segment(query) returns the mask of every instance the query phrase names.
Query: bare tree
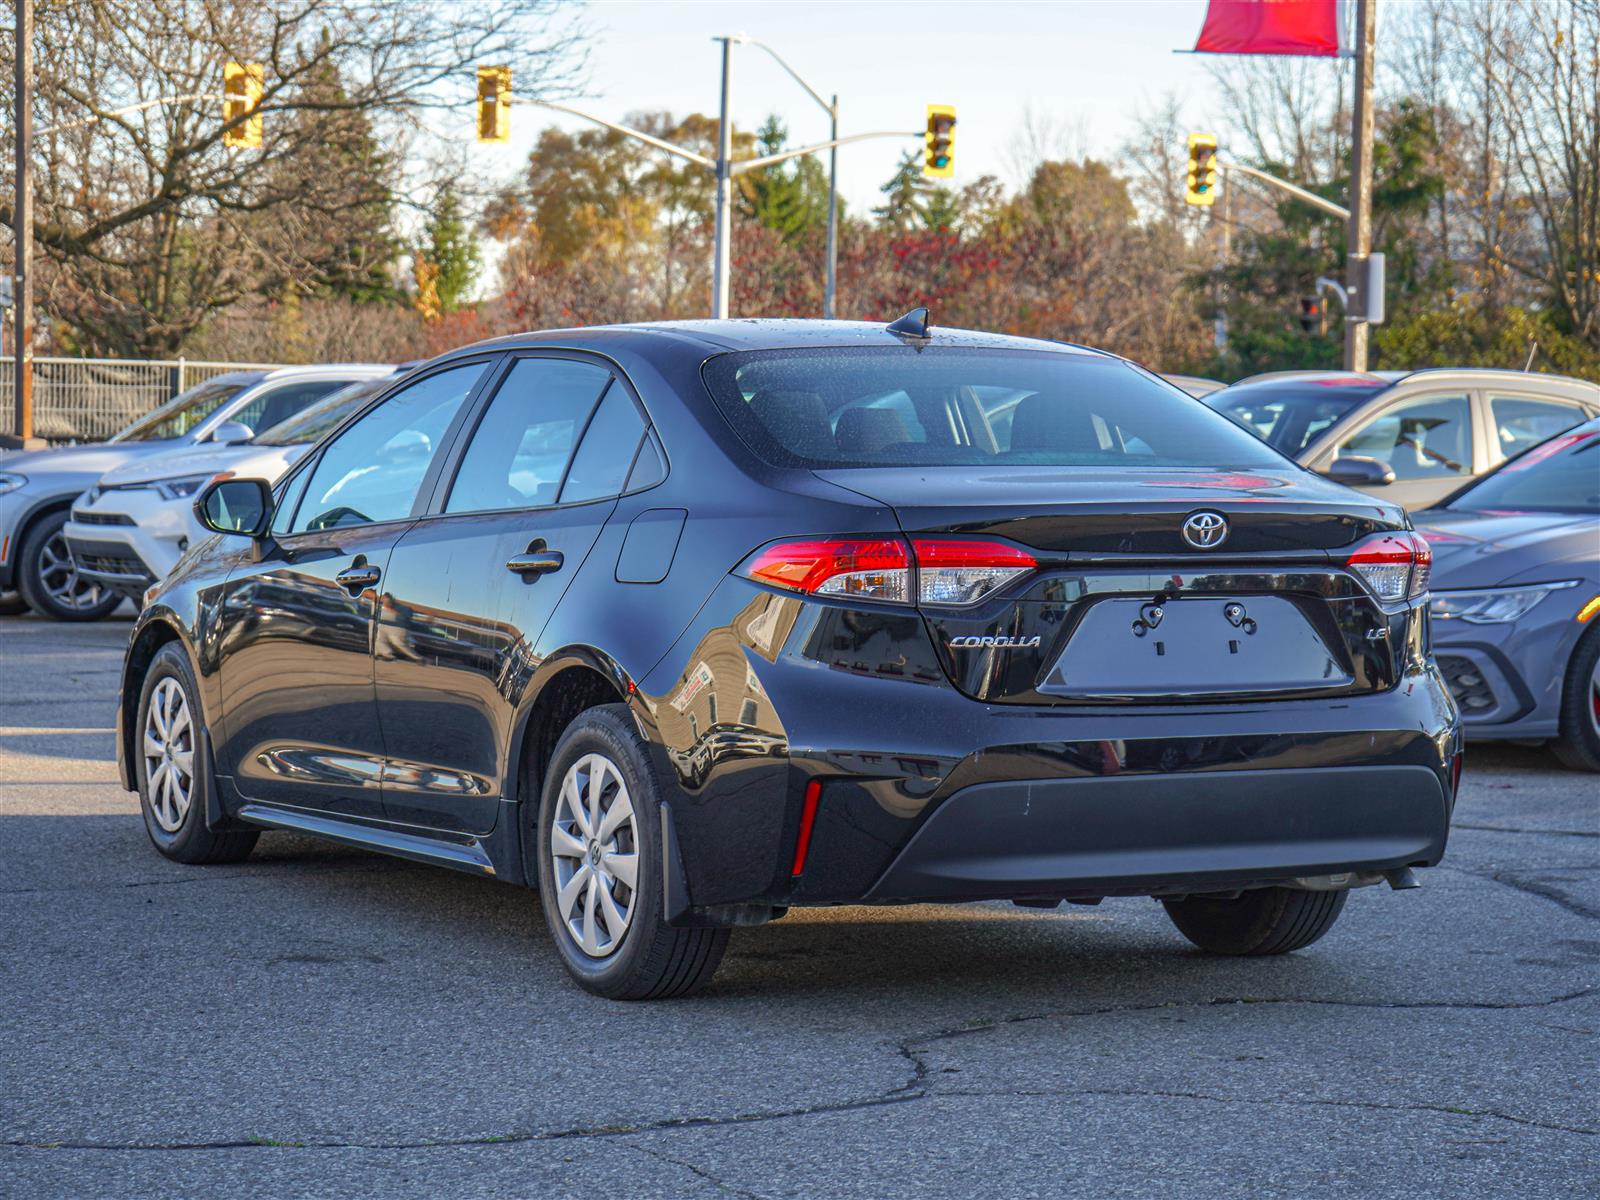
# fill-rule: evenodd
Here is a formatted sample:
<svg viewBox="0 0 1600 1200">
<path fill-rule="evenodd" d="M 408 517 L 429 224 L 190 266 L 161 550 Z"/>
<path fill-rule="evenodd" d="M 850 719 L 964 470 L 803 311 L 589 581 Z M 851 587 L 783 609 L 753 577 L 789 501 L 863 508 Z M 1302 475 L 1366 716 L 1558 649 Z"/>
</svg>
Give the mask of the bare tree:
<svg viewBox="0 0 1600 1200">
<path fill-rule="evenodd" d="M 250 293 L 371 278 L 401 175 L 392 147 L 429 112 L 448 112 L 466 137 L 471 129 L 475 63 L 510 64 L 520 94 L 551 95 L 570 86 L 582 68 L 583 31 L 549 0 L 481 0 L 473 6 L 380 0 L 46 0 L 37 14 L 36 243 L 48 256 L 41 302 L 83 348 L 131 354 L 172 353 L 212 314 Z M 255 114 L 241 114 L 225 124 L 219 94 L 227 61 L 260 63 L 264 74 L 259 110 L 264 138 L 260 149 L 227 148 L 223 135 Z M 0 203 L 0 220 L 11 220 L 9 203 Z"/>
</svg>

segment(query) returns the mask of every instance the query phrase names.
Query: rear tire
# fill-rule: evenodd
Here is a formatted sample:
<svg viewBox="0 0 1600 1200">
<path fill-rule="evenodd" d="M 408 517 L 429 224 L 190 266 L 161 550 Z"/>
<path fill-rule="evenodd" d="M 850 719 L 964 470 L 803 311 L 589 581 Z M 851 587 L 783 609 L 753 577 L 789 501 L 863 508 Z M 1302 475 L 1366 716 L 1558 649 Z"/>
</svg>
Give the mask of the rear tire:
<svg viewBox="0 0 1600 1200">
<path fill-rule="evenodd" d="M 133 734 L 136 776 L 146 830 L 157 850 L 173 861 L 196 865 L 242 862 L 251 852 L 258 839 L 258 832 L 217 832 L 206 827 L 205 813 L 215 785 L 202 733 L 205 727 L 199 696 L 187 658 L 179 642 L 164 645 L 154 657 L 142 687 Z"/>
<path fill-rule="evenodd" d="M 710 981 L 727 947 L 728 929 L 670 928 L 662 918 L 660 791 L 645 745 L 625 705 L 611 704 L 584 710 L 563 733 L 549 762 L 539 806 L 537 844 L 539 889 L 546 922 L 564 966 L 579 985 L 594 994 L 617 1000 L 661 999 L 692 994 Z"/>
<path fill-rule="evenodd" d="M 100 620 L 111 614 L 122 602 L 123 596 L 79 577 L 61 532 L 70 515 L 66 510 L 46 515 L 35 522 L 22 540 L 16 566 L 16 584 L 22 600 L 36 613 L 61 621 L 76 622 Z"/>
<path fill-rule="evenodd" d="M 1551 747 L 1557 759 L 1570 769 L 1600 773 L 1600 624 L 1585 632 L 1574 652 L 1566 673 L 1560 717 L 1560 734 Z"/>
<path fill-rule="evenodd" d="M 1288 953 L 1316 942 L 1332 927 L 1346 904 L 1347 891 L 1308 891 L 1279 887 L 1247 891 L 1234 900 L 1200 897 L 1161 901 L 1175 927 L 1198 948 L 1212 953 L 1237 956 L 1262 956 Z"/>
</svg>

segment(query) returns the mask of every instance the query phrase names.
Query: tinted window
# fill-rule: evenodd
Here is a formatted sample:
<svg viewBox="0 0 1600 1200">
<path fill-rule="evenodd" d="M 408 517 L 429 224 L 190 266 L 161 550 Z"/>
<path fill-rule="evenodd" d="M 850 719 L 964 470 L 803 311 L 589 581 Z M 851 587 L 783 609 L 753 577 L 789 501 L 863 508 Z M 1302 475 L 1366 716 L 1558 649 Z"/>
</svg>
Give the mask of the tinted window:
<svg viewBox="0 0 1600 1200">
<path fill-rule="evenodd" d="M 632 491 L 654 486 L 662 481 L 666 476 L 666 466 L 664 457 L 653 435 L 646 438 L 640 449 L 632 470 L 627 481 L 625 490 Z"/>
<path fill-rule="evenodd" d="M 720 356 L 707 363 L 704 377 L 719 408 L 749 447 L 765 460 L 782 466 L 1054 465 L 1273 466 L 1283 461 L 1254 438 L 1192 398 L 1120 360 L 1089 353 L 903 346 L 899 347 L 768 351 Z"/>
<path fill-rule="evenodd" d="M 1448 506 L 1453 509 L 1473 511 L 1500 510 L 1581 512 L 1600 514 L 1600 430 L 1593 429 L 1560 435 L 1509 463 L 1475 485 Z"/>
<path fill-rule="evenodd" d="M 1578 406 L 1557 401 L 1499 396 L 1490 396 L 1490 403 L 1493 425 L 1501 453 L 1507 457 L 1513 456 L 1583 421 L 1586 415 Z"/>
<path fill-rule="evenodd" d="M 117 433 L 111 440 L 115 442 L 134 442 L 169 439 L 181 437 L 252 383 L 253 379 L 216 380 L 204 382 L 181 393 L 156 410 Z"/>
<path fill-rule="evenodd" d="M 1398 481 L 1431 479 L 1472 473 L 1472 448 L 1469 404 L 1465 396 L 1420 398 L 1389 409 L 1339 444 L 1339 454 L 1375 458 L 1390 465 Z"/>
<path fill-rule="evenodd" d="M 295 415 L 268 428 L 252 440 L 258 445 L 290 445 L 314 443 L 392 381 L 389 377 L 346 386 L 308 406 Z"/>
<path fill-rule="evenodd" d="M 644 422 L 623 386 L 613 383 L 606 393 L 583 435 L 582 441 L 573 459 L 560 495 L 561 502 L 570 503 L 617 495 L 622 491 L 645 430 Z"/>
<path fill-rule="evenodd" d="M 405 518 L 411 511 L 421 484 L 456 413 L 484 371 L 483 363 L 470 363 L 433 374 L 397 392 L 344 431 L 325 450 L 313 469 L 291 531 L 298 532 Z"/>
<path fill-rule="evenodd" d="M 254 433 L 270 428 L 299 413 L 317 400 L 348 385 L 350 380 L 319 380 L 271 386 L 249 400 L 238 411 L 231 414 L 227 419 L 243 424 Z"/>
<path fill-rule="evenodd" d="M 1206 403 L 1287 455 L 1298 456 L 1320 435 L 1358 406 L 1380 393 L 1384 385 L 1358 385 L 1311 382 L 1290 384 L 1274 382 L 1226 389 L 1206 396 Z"/>
<path fill-rule="evenodd" d="M 571 452 L 610 377 L 606 369 L 574 360 L 526 358 L 517 361 L 497 390 L 476 429 L 456 475 L 445 512 L 465 512 L 549 505 L 555 503 Z"/>
</svg>

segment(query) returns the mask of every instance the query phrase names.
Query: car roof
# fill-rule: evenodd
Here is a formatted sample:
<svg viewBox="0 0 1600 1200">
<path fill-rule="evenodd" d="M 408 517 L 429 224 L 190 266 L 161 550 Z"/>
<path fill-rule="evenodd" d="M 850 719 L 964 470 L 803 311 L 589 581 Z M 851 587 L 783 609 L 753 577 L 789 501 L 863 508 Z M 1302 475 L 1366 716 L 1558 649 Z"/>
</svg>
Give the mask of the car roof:
<svg viewBox="0 0 1600 1200">
<path fill-rule="evenodd" d="M 360 378 L 374 378 L 388 375 L 396 371 L 395 364 L 369 363 L 326 363 L 283 366 L 266 369 L 253 373 L 258 380 L 265 382 L 274 382 L 285 379 L 324 377 L 330 375 L 348 376 L 353 381 Z"/>
<path fill-rule="evenodd" d="M 1271 383 L 1312 382 L 1325 385 L 1370 386 L 1376 391 L 1404 382 L 1422 381 L 1443 383 L 1455 380 L 1469 386 L 1477 386 L 1489 381 L 1587 398 L 1592 402 L 1600 402 L 1600 386 L 1578 378 L 1556 374 L 1487 367 L 1427 367 L 1409 371 L 1389 370 L 1358 372 L 1335 370 L 1301 370 L 1270 372 L 1250 376 L 1233 383 L 1233 387 Z"/>
<path fill-rule="evenodd" d="M 636 339 L 641 343 L 671 341 L 694 344 L 707 351 L 727 351 L 905 345 L 909 339 L 889 332 L 885 323 L 794 318 L 741 318 L 644 322 L 516 333 L 474 344 L 454 353 L 555 344 L 574 346 L 589 342 L 617 343 Z M 931 325 L 927 339 L 910 339 L 921 345 L 1046 351 L 1104 357 L 1115 357 L 1093 349 L 1063 342 Z"/>
</svg>

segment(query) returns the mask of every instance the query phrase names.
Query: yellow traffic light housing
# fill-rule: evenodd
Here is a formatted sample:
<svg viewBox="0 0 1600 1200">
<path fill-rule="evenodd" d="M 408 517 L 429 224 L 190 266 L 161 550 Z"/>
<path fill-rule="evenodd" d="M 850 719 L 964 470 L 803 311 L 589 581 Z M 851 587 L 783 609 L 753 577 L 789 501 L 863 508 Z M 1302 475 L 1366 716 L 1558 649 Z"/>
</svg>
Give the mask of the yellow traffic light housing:
<svg viewBox="0 0 1600 1200">
<path fill-rule="evenodd" d="M 510 140 L 511 68 L 507 66 L 480 66 L 477 70 L 477 141 L 481 143 L 505 143 Z"/>
<path fill-rule="evenodd" d="M 1188 162 L 1185 197 L 1186 204 L 1200 206 L 1211 206 L 1215 203 L 1217 179 L 1217 139 L 1215 135 L 1200 133 L 1191 133 L 1188 137 Z"/>
<path fill-rule="evenodd" d="M 956 120 L 956 109 L 951 105 L 927 105 L 927 115 L 923 175 L 932 178 L 948 178 L 953 176 L 953 149 Z"/>
<path fill-rule="evenodd" d="M 263 145 L 263 121 L 259 108 L 264 88 L 264 67 L 260 64 L 229 61 L 224 65 L 224 122 L 223 145 L 230 147 L 257 149 Z"/>
</svg>

